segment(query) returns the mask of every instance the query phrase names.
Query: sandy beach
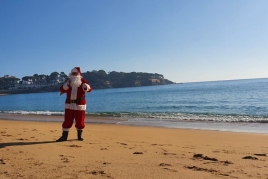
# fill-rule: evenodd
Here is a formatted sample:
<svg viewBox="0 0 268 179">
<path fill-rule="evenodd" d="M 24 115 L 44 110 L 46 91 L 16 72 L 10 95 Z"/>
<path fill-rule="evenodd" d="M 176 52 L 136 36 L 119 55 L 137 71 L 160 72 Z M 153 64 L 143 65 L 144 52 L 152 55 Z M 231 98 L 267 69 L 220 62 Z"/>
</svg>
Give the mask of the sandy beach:
<svg viewBox="0 0 268 179">
<path fill-rule="evenodd" d="M 126 126 L 111 124 L 87 124 L 83 134 L 84 141 L 80 141 L 76 140 L 76 131 L 74 127 L 70 130 L 68 141 L 64 142 L 54 142 L 61 134 L 61 123 L 57 122 L 39 122 L 4 120 L 0 120 L 0 178 L 64 178 L 68 179 L 83 178 L 106 178 L 121 179 L 154 178 L 159 179 L 166 178 L 244 178 L 268 178 L 268 134 L 237 133 L 213 131 L 189 130 L 151 127 L 131 126 Z"/>
</svg>

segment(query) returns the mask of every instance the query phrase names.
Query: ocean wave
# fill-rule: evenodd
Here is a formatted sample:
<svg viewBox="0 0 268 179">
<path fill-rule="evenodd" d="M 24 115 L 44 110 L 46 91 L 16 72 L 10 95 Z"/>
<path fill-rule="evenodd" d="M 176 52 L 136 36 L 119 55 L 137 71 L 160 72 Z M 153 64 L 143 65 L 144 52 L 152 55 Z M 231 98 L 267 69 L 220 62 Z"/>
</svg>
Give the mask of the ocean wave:
<svg viewBox="0 0 268 179">
<path fill-rule="evenodd" d="M 112 113 L 114 112 L 110 112 L 106 113 L 87 113 L 88 116 L 99 116 L 116 117 L 125 118 L 130 120 L 134 120 L 153 121 L 155 122 L 158 121 L 179 122 L 177 121 L 194 121 L 215 122 L 247 122 L 264 123 L 268 123 L 268 117 L 266 116 L 255 116 L 243 115 L 229 114 L 225 115 L 219 114 L 207 114 L 185 113 L 153 113 L 135 112 L 137 113 L 129 112 L 121 112 Z"/>
<path fill-rule="evenodd" d="M 15 114 L 30 115 L 61 115 L 59 116 L 64 115 L 64 112 L 60 112 L 46 111 L 29 111 L 17 110 L 15 111 L 0 111 L 0 113 Z"/>
<path fill-rule="evenodd" d="M 93 117 L 109 117 L 122 118 L 130 121 L 159 122 L 163 121 L 164 122 L 172 122 L 187 121 L 192 122 L 196 121 L 203 122 L 201 121 L 208 122 L 241 122 L 264 123 L 268 123 L 268 116 L 251 116 L 247 115 L 225 114 L 227 115 L 220 114 L 198 113 L 159 113 L 137 112 L 94 112 L 96 113 L 90 112 L 86 112 L 86 116 Z M 64 112 L 54 111 L 26 111 L 18 110 L 16 111 L 0 111 L 0 113 L 16 114 L 29 115 L 51 115 L 60 116 L 64 115 Z"/>
</svg>

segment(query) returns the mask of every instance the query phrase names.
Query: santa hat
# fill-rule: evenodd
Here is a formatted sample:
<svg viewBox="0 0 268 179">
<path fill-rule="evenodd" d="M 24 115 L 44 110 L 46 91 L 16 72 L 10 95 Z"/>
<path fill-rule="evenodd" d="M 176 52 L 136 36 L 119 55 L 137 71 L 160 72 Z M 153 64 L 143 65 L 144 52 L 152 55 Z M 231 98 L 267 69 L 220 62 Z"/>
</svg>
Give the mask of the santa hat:
<svg viewBox="0 0 268 179">
<path fill-rule="evenodd" d="M 71 72 L 71 73 L 75 72 L 80 74 L 81 77 L 82 75 L 80 68 L 81 67 L 76 67 L 72 69 Z"/>
</svg>

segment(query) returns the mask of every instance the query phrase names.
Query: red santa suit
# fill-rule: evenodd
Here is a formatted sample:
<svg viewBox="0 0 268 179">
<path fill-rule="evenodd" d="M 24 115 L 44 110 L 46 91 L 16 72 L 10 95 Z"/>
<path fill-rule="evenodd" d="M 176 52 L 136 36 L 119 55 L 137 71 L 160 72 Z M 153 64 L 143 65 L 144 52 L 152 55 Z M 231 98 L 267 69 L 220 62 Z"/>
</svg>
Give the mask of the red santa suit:
<svg viewBox="0 0 268 179">
<path fill-rule="evenodd" d="M 77 130 L 82 130 L 85 126 L 84 122 L 85 118 L 86 104 L 86 93 L 92 91 L 92 89 L 86 80 L 81 77 L 81 85 L 77 87 L 71 87 L 73 86 L 69 84 L 69 82 L 64 83 L 60 88 L 61 95 L 62 93 L 66 93 L 67 99 L 66 97 L 65 106 L 65 112 L 64 121 L 62 125 L 63 131 L 69 131 L 73 124 L 73 120 L 75 119 L 76 123 L 75 128 L 76 126 Z M 81 72 L 79 67 L 75 67 L 72 71 L 73 72 L 78 72 L 81 76 Z"/>
</svg>

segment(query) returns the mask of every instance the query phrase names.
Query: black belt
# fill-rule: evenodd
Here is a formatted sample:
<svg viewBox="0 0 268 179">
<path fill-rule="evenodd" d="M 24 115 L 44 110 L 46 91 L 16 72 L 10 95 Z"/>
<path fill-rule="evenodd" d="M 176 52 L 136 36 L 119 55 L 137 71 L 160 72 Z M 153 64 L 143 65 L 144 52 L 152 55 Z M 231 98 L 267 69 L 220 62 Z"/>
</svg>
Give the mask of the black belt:
<svg viewBox="0 0 268 179">
<path fill-rule="evenodd" d="M 83 96 L 80 98 L 75 100 L 71 100 L 68 98 L 66 98 L 66 103 L 78 103 L 85 99 L 85 96 Z"/>
</svg>

